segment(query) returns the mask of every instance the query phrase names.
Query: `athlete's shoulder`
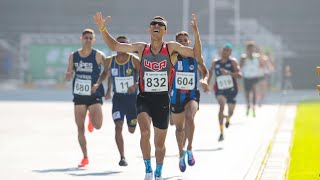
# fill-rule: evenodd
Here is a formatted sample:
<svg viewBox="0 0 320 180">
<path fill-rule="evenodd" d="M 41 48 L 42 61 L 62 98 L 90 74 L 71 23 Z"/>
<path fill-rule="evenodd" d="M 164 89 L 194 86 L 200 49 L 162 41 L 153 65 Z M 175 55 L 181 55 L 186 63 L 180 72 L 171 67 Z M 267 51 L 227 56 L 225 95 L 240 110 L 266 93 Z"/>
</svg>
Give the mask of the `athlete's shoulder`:
<svg viewBox="0 0 320 180">
<path fill-rule="evenodd" d="M 235 57 L 231 57 L 229 58 L 232 63 L 235 63 L 233 62 L 237 63 L 238 61 Z"/>
<path fill-rule="evenodd" d="M 100 50 L 96 49 L 92 49 L 95 51 L 96 51 L 96 55 L 98 56 L 102 56 L 102 57 L 106 58 L 106 56 L 104 52 Z"/>
<path fill-rule="evenodd" d="M 247 58 L 247 54 L 243 53 L 242 55 L 241 53 L 241 59 L 246 59 Z"/>
</svg>

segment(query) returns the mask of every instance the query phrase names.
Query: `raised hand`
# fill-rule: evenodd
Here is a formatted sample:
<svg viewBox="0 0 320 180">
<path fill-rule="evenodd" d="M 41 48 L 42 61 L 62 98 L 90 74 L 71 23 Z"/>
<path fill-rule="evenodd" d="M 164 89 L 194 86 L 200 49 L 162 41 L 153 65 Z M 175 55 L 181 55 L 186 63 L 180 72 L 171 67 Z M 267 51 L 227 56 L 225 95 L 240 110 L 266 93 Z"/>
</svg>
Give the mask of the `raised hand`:
<svg viewBox="0 0 320 180">
<path fill-rule="evenodd" d="M 195 14 L 192 14 L 192 18 L 191 23 L 192 30 L 193 32 L 198 31 L 197 18 Z"/>
<path fill-rule="evenodd" d="M 104 20 L 103 17 L 103 16 L 101 12 L 97 12 L 95 15 L 94 17 L 93 15 L 93 19 L 98 29 L 101 30 L 105 27 L 107 23 L 111 18 L 111 16 L 107 16 Z"/>
</svg>

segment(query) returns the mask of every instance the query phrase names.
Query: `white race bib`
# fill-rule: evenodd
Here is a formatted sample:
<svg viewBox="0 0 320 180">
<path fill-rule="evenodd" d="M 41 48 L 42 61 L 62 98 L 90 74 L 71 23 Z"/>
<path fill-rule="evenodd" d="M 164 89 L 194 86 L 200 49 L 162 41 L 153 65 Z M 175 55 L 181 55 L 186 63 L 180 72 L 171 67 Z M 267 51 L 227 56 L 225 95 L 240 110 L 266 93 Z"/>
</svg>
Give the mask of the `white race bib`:
<svg viewBox="0 0 320 180">
<path fill-rule="evenodd" d="M 85 80 L 76 78 L 75 80 L 74 87 L 74 94 L 82 95 L 86 96 L 90 96 L 91 94 L 91 80 Z"/>
<path fill-rule="evenodd" d="M 133 76 L 130 76 L 126 77 L 115 77 L 115 84 L 116 92 L 119 93 L 127 93 L 129 87 L 134 85 L 134 80 Z"/>
<path fill-rule="evenodd" d="M 166 70 L 165 72 L 145 72 L 144 75 L 144 82 L 145 92 L 159 92 L 168 91 L 168 78 Z"/>
<path fill-rule="evenodd" d="M 193 90 L 195 87 L 195 73 L 185 72 L 176 72 L 175 79 L 176 88 L 178 89 L 185 90 Z"/>
<path fill-rule="evenodd" d="M 217 76 L 217 85 L 219 90 L 223 90 L 228 89 L 234 87 L 234 85 L 233 80 L 231 75 L 224 75 L 220 76 Z"/>
</svg>

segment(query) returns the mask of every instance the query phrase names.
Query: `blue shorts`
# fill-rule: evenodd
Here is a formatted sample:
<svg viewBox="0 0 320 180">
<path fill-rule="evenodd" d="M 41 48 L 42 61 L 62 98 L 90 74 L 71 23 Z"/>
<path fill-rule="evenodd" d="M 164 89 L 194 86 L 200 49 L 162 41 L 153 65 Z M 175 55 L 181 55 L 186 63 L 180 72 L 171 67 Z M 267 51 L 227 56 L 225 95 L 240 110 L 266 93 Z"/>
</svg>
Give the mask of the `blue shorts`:
<svg viewBox="0 0 320 180">
<path fill-rule="evenodd" d="M 196 101 L 198 104 L 198 109 L 199 109 L 200 93 L 198 89 L 196 92 L 196 96 L 192 98 L 186 98 L 182 101 L 180 101 L 180 103 L 175 104 L 171 103 L 170 108 L 172 113 L 180 113 L 184 111 L 184 109 L 185 105 L 191 101 L 192 100 Z"/>
<path fill-rule="evenodd" d="M 215 93 L 216 96 L 222 95 L 223 96 L 227 99 L 227 103 L 230 104 L 236 104 L 236 97 L 238 93 L 238 90 L 235 88 L 231 89 L 223 90 L 217 90 Z"/>
<path fill-rule="evenodd" d="M 113 105 L 112 110 L 112 116 L 114 121 L 124 121 L 124 117 L 126 117 L 128 127 L 136 127 L 137 121 L 137 117 L 136 102 L 137 97 L 135 94 L 133 95 L 115 93 L 113 96 L 112 101 Z"/>
</svg>

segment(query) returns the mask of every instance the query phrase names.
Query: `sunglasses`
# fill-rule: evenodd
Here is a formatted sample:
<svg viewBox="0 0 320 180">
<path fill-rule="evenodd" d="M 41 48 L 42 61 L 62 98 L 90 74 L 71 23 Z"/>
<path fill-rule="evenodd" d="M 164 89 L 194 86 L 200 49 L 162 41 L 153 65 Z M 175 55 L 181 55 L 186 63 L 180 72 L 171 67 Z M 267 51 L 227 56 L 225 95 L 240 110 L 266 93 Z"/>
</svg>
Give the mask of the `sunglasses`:
<svg viewBox="0 0 320 180">
<path fill-rule="evenodd" d="M 90 37 L 84 37 L 85 40 L 92 40 L 94 38 Z"/>
<path fill-rule="evenodd" d="M 162 27 L 166 25 L 162 22 L 157 22 L 153 21 L 149 24 L 153 26 L 154 26 L 158 24 L 158 26 Z"/>
</svg>

